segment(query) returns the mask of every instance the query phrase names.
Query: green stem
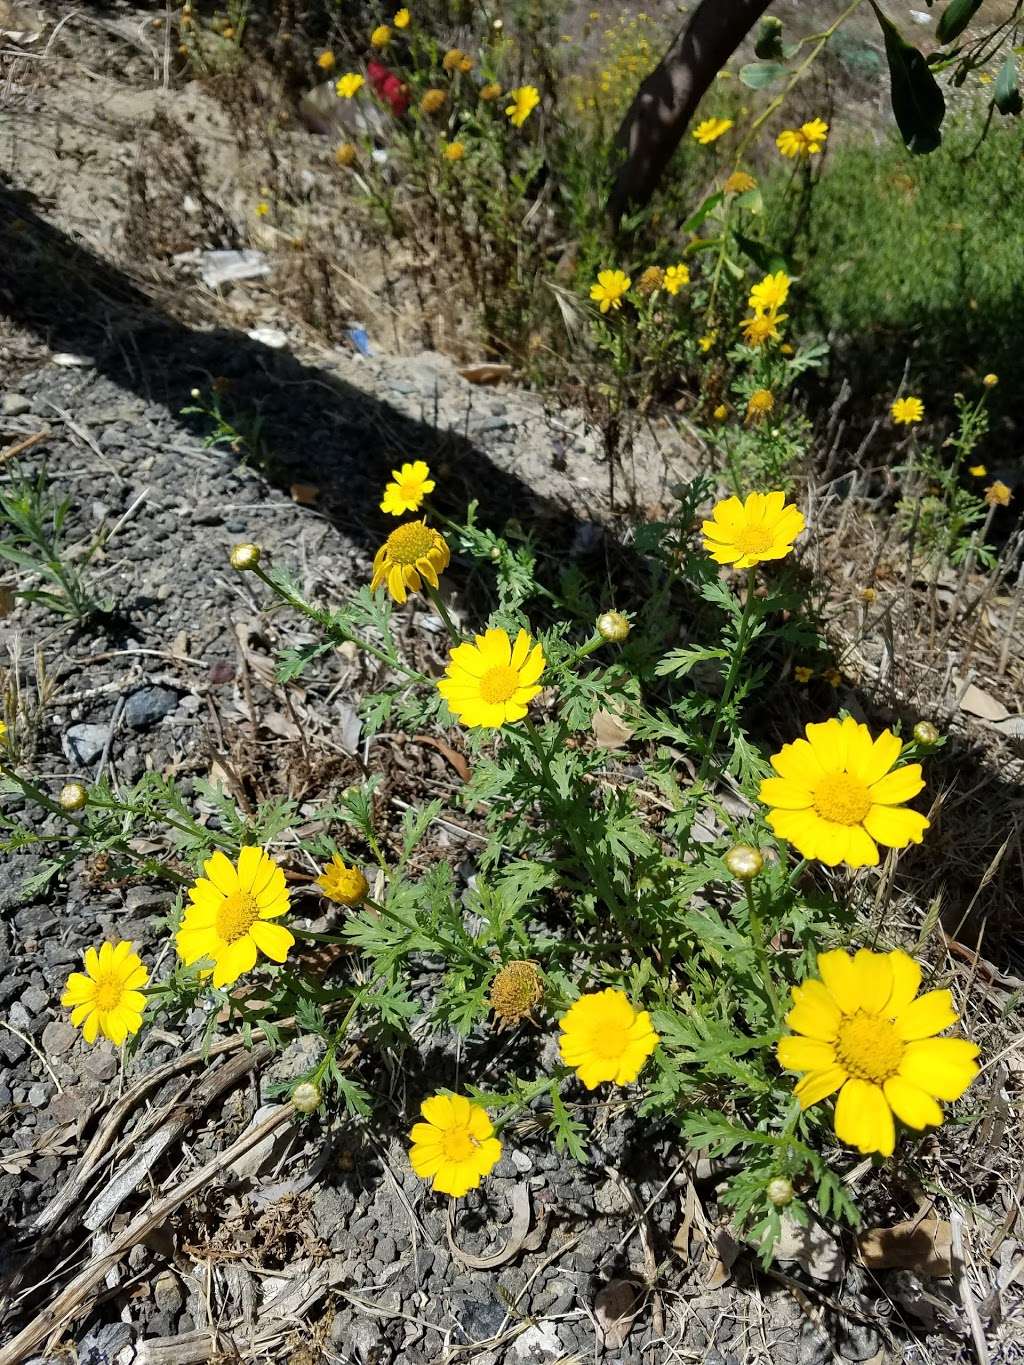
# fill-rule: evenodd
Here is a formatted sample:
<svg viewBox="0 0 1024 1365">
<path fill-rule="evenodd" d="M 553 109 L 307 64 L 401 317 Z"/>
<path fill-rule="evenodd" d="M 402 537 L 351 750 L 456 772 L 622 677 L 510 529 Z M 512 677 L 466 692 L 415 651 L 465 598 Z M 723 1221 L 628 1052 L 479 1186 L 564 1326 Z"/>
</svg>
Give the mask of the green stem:
<svg viewBox="0 0 1024 1365">
<path fill-rule="evenodd" d="M 783 1012 L 771 973 L 763 924 L 758 909 L 752 883 L 748 880 L 745 884 L 750 934 L 755 954 L 762 977 L 762 981 L 771 1006 L 776 1024 L 781 1020 Z"/>
<path fill-rule="evenodd" d="M 573 668 L 584 659 L 608 643 L 600 634 L 596 634 L 593 638 L 584 645 L 579 647 L 575 652 L 566 662 L 566 667 Z"/>
<path fill-rule="evenodd" d="M 729 669 L 717 707 L 711 733 L 703 757 L 696 784 L 701 785 L 706 778 L 709 765 L 714 756 L 716 742 L 721 729 L 725 710 L 732 696 L 742 665 L 748 641 L 749 630 L 754 615 L 755 591 L 755 570 L 752 566 L 747 572 L 746 596 L 737 633 L 737 638 Z"/>
<path fill-rule="evenodd" d="M 437 610 L 443 622 L 454 645 L 459 645 L 463 640 L 463 636 L 451 618 L 438 590 L 432 587 L 429 583 L 425 583 L 426 592 Z"/>
</svg>

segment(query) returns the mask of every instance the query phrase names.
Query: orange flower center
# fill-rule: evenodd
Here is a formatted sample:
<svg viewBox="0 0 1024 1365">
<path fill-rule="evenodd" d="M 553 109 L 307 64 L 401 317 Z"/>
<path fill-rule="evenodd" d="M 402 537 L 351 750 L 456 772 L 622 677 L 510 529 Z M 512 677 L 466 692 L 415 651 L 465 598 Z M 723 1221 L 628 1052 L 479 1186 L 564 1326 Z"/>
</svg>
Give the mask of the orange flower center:
<svg viewBox="0 0 1024 1365">
<path fill-rule="evenodd" d="M 123 983 L 114 972 L 108 971 L 99 973 L 95 979 L 94 988 L 93 1002 L 97 1010 L 101 1012 L 108 1012 L 114 1010 L 120 1004 L 123 992 Z"/>
<path fill-rule="evenodd" d="M 760 554 L 770 548 L 773 542 L 772 532 L 766 527 L 762 525 L 746 527 L 737 533 L 735 540 L 735 546 L 745 554 Z"/>
<path fill-rule="evenodd" d="M 256 900 L 250 893 L 237 890 L 225 898 L 217 912 L 215 925 L 218 936 L 225 942 L 232 943 L 247 934 L 252 924 L 259 916 L 259 908 Z"/>
<path fill-rule="evenodd" d="M 467 1161 L 475 1154 L 477 1145 L 465 1125 L 448 1130 L 444 1133 L 441 1144 L 444 1155 L 448 1161 L 459 1163 Z"/>
<path fill-rule="evenodd" d="M 878 1084 L 896 1075 L 906 1047 L 891 1021 L 880 1016 L 858 1011 L 856 1015 L 844 1017 L 840 1024 L 835 1048 L 838 1060 L 851 1076 Z"/>
<path fill-rule="evenodd" d="M 388 536 L 386 544 L 387 556 L 392 563 L 405 567 L 413 567 L 421 560 L 427 557 L 435 545 L 435 534 L 423 521 L 414 521 L 399 527 Z"/>
<path fill-rule="evenodd" d="M 510 699 L 519 686 L 519 677 L 517 671 L 506 665 L 500 665 L 492 668 L 482 675 L 479 685 L 481 698 L 487 704 L 505 703 Z"/>
<path fill-rule="evenodd" d="M 872 807 L 872 798 L 866 785 L 858 778 L 848 772 L 835 772 L 826 775 L 818 781 L 813 791 L 813 806 L 818 815 L 827 820 L 843 825 L 856 825 L 862 822 Z"/>
</svg>

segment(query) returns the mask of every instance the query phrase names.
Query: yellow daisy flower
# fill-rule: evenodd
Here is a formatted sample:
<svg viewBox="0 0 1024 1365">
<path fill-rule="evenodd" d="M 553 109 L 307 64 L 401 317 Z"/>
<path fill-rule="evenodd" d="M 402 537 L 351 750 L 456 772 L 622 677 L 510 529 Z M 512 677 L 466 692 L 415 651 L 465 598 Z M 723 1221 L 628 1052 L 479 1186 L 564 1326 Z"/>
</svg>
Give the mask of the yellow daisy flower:
<svg viewBox="0 0 1024 1365">
<path fill-rule="evenodd" d="M 620 308 L 622 298 L 628 291 L 631 285 L 631 278 L 620 270 L 607 269 L 598 272 L 597 282 L 590 287 L 590 299 L 599 303 L 600 311 L 605 314 L 611 309 L 616 310 Z"/>
<path fill-rule="evenodd" d="M 438 112 L 446 103 L 447 95 L 444 90 L 437 88 L 430 88 L 425 92 L 420 101 L 420 108 L 423 113 L 428 115 Z"/>
<path fill-rule="evenodd" d="M 81 1027 L 85 1041 L 92 1045 L 101 1034 L 117 1046 L 123 1044 L 127 1036 L 139 1032 L 147 997 L 142 992 L 149 979 L 148 971 L 132 948 L 131 941 L 104 942 L 98 951 L 91 946 L 84 953 L 84 972 L 71 972 L 60 1002 L 71 1009 L 71 1025 Z"/>
<path fill-rule="evenodd" d="M 1010 487 L 999 479 L 985 489 L 983 497 L 985 502 L 990 506 L 1008 506 L 1012 498 L 1012 492 Z"/>
<path fill-rule="evenodd" d="M 411 22 L 411 15 L 408 8 L 402 7 L 393 17 L 392 23 L 395 28 L 401 30 L 408 28 Z"/>
<path fill-rule="evenodd" d="M 241 848 L 236 866 L 219 850 L 202 866 L 206 877 L 198 878 L 188 892 L 190 902 L 176 936 L 177 951 L 187 966 L 204 959 L 213 961 L 213 986 L 228 986 L 256 965 L 258 951 L 281 963 L 296 940 L 287 928 L 270 922 L 289 911 L 289 896 L 283 871 L 260 847 L 248 846 Z"/>
<path fill-rule="evenodd" d="M 325 71 L 333 70 L 336 60 L 334 53 L 328 49 L 319 54 L 316 60 L 317 67 Z"/>
<path fill-rule="evenodd" d="M 707 145 L 717 140 L 734 126 L 734 121 L 730 119 L 709 118 L 700 122 L 692 131 L 693 138 L 702 145 Z"/>
<path fill-rule="evenodd" d="M 980 478 L 987 476 L 987 467 L 983 464 L 979 464 L 968 467 L 968 472 L 971 476 Z"/>
<path fill-rule="evenodd" d="M 731 565 L 738 569 L 750 568 L 763 561 L 783 558 L 792 551 L 795 538 L 803 531 L 805 525 L 803 515 L 795 505 L 786 503 L 784 492 L 759 493 L 754 491 L 742 502 L 735 496 L 719 501 L 712 510 L 712 519 L 702 523 L 704 546 L 716 563 Z"/>
<path fill-rule="evenodd" d="M 777 775 L 762 781 L 758 798 L 769 807 L 768 824 L 779 837 L 793 844 L 805 858 L 816 859 L 834 867 L 842 862 L 852 867 L 873 866 L 879 862 L 878 844 L 899 849 L 921 841 L 930 821 L 922 814 L 903 806 L 925 787 L 919 763 L 895 767 L 904 746 L 887 728 L 874 741 L 868 727 L 848 717 L 805 726 L 805 737 L 786 745 L 770 759 Z"/>
<path fill-rule="evenodd" d="M 465 55 L 461 49 L 457 48 L 452 48 L 447 51 L 442 60 L 442 66 L 445 71 L 450 73 L 460 68 L 463 59 Z"/>
<path fill-rule="evenodd" d="M 394 601 L 405 603 L 409 591 L 416 592 L 421 591 L 423 578 L 433 589 L 438 587 L 438 576 L 450 563 L 450 554 L 447 544 L 440 534 L 420 519 L 398 526 L 388 537 L 375 556 L 371 584 L 371 592 L 385 584 Z"/>
<path fill-rule="evenodd" d="M 729 417 L 729 408 L 727 404 L 721 403 L 715 407 L 712 414 L 715 421 L 719 422 L 723 422 Z"/>
<path fill-rule="evenodd" d="M 820 153 L 828 134 L 829 126 L 827 122 L 818 118 L 801 124 L 800 133 L 805 143 L 807 154 L 812 155 Z"/>
<path fill-rule="evenodd" d="M 540 94 L 537 88 L 531 85 L 517 87 L 508 93 L 512 102 L 506 107 L 505 112 L 515 127 L 521 127 L 529 116 L 532 111 L 540 102 Z"/>
<path fill-rule="evenodd" d="M 793 669 L 794 677 L 798 684 L 805 684 L 812 679 L 814 672 L 813 667 L 797 665 Z"/>
<path fill-rule="evenodd" d="M 794 1007 L 785 1018 L 793 1033 L 780 1039 L 776 1051 L 781 1067 L 804 1074 L 793 1091 L 804 1110 L 839 1091 L 833 1122 L 838 1139 L 862 1152 L 891 1156 L 895 1146 L 894 1116 L 915 1131 L 943 1123 L 940 1101 L 957 1101 L 978 1075 L 978 1046 L 963 1039 L 935 1037 L 958 1020 L 949 990 L 933 990 L 917 996 L 922 974 L 918 962 L 900 950 L 880 954 L 862 948 L 852 957 L 841 949 L 818 955 L 819 977 L 792 988 Z"/>
<path fill-rule="evenodd" d="M 425 498 L 436 486 L 435 481 L 431 480 L 429 466 L 423 460 L 403 464 L 400 468 L 392 471 L 393 482 L 389 482 L 386 486 L 380 509 L 387 514 L 398 516 L 408 512 L 417 511 Z"/>
<path fill-rule="evenodd" d="M 622 1085 L 635 1081 L 660 1040 L 646 1011 L 637 1011 L 622 990 L 610 988 L 584 995 L 573 1004 L 560 1021 L 559 1050 L 564 1062 L 575 1069 L 579 1080 L 590 1090 L 607 1080 Z"/>
<path fill-rule="evenodd" d="M 892 402 L 890 411 L 894 424 L 913 425 L 918 423 L 922 420 L 924 413 L 924 406 L 921 399 L 911 396 L 903 398 L 898 398 Z"/>
<path fill-rule="evenodd" d="M 671 295 L 675 295 L 679 289 L 690 282 L 690 271 L 685 264 L 680 263 L 668 267 L 665 272 L 664 281 L 665 290 Z"/>
<path fill-rule="evenodd" d="M 270 211 L 270 207 L 268 203 L 263 200 L 256 205 L 256 214 L 260 217 L 264 217 L 268 215 Z"/>
<path fill-rule="evenodd" d="M 493 1124 L 484 1108 L 462 1096 L 435 1095 L 422 1102 L 420 1112 L 425 1121 L 414 1124 L 410 1133 L 411 1147 L 409 1156 L 413 1171 L 422 1178 L 431 1180 L 434 1191 L 458 1198 L 479 1185 L 484 1177 L 490 1173 L 501 1158 L 502 1144 L 494 1134 Z"/>
<path fill-rule="evenodd" d="M 528 633 L 520 629 L 514 644 L 503 629 L 490 629 L 475 638 L 475 644 L 463 643 L 451 650 L 449 663 L 444 677 L 438 681 L 437 687 L 453 715 L 467 728 L 499 728 L 506 723 L 519 720 L 527 714 L 528 703 L 542 690 L 538 682 L 546 663 L 542 645 L 534 643 Z"/>
<path fill-rule="evenodd" d="M 381 24 L 374 29 L 370 37 L 370 42 L 373 47 L 379 50 L 384 48 L 390 43 L 392 36 L 391 28 L 387 25 Z"/>
<path fill-rule="evenodd" d="M 729 175 L 723 187 L 724 194 L 740 194 L 756 188 L 757 182 L 750 174 L 744 171 L 735 171 Z"/>
<path fill-rule="evenodd" d="M 771 311 L 766 313 L 758 312 L 742 321 L 741 329 L 745 342 L 752 347 L 760 347 L 770 340 L 781 340 L 781 334 L 778 329 L 780 324 L 788 319 L 788 315 Z M 769 392 L 766 390 L 758 392 Z"/>
<path fill-rule="evenodd" d="M 366 82 L 361 74 L 349 72 L 339 78 L 335 85 L 336 92 L 339 97 L 349 99 L 356 95 Z"/>
<path fill-rule="evenodd" d="M 765 275 L 756 285 L 752 286 L 748 300 L 748 308 L 756 312 L 777 312 L 787 300 L 791 282 L 790 278 L 783 270 Z"/>
<path fill-rule="evenodd" d="M 776 145 L 779 151 L 784 157 L 793 158 L 800 156 L 805 151 L 805 142 L 799 130 L 783 129 L 776 139 Z"/>
<path fill-rule="evenodd" d="M 8 727 L 5 721 L 0 720 L 0 741 L 5 740 L 8 733 Z"/>
<path fill-rule="evenodd" d="M 363 873 L 355 866 L 348 867 L 339 854 L 335 853 L 318 878 L 315 883 L 327 898 L 338 904 L 353 907 L 362 903 L 369 891 L 369 884 Z"/>
<path fill-rule="evenodd" d="M 445 144 L 443 151 L 443 157 L 447 160 L 454 162 L 461 160 L 465 154 L 465 147 L 463 143 L 456 141 Z"/>
<path fill-rule="evenodd" d="M 698 340 L 698 345 L 702 352 L 708 352 L 714 344 L 717 338 L 717 332 L 713 331 L 702 335 Z"/>
<path fill-rule="evenodd" d="M 994 373 L 988 373 L 983 376 L 983 385 L 988 388 L 991 388 L 997 385 L 999 381 L 998 375 Z"/>
<path fill-rule="evenodd" d="M 761 388 L 754 391 L 748 399 L 746 411 L 746 419 L 748 426 L 764 420 L 774 410 L 775 404 L 774 396 L 770 390 Z"/>
</svg>

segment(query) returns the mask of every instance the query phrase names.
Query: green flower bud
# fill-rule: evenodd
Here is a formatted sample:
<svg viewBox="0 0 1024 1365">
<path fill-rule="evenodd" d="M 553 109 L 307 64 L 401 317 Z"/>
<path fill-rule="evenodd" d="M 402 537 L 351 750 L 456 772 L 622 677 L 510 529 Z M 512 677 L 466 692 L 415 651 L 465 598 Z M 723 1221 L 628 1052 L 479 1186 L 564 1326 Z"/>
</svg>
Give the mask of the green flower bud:
<svg viewBox="0 0 1024 1365">
<path fill-rule="evenodd" d="M 597 632 L 606 642 L 615 643 L 621 643 L 625 641 L 629 634 L 631 628 L 629 620 L 621 613 L 616 611 L 609 611 L 602 614 L 597 618 L 596 625 Z"/>
<path fill-rule="evenodd" d="M 916 742 L 924 746 L 933 746 L 938 742 L 941 736 L 939 731 L 935 725 L 928 721 L 919 721 L 913 728 L 913 737 Z"/>
<path fill-rule="evenodd" d="M 322 1096 L 319 1087 L 310 1082 L 300 1082 L 292 1092 L 291 1100 L 293 1108 L 299 1113 L 306 1115 L 314 1113 L 320 1107 Z"/>
<path fill-rule="evenodd" d="M 233 547 L 230 553 L 230 562 L 232 567 L 240 571 L 252 570 L 259 564 L 261 556 L 261 550 L 258 545 L 250 543 L 243 543 Z"/>
<path fill-rule="evenodd" d="M 774 1207 L 783 1208 L 790 1204 L 794 1197 L 794 1191 L 790 1180 L 784 1177 L 774 1177 L 768 1184 L 766 1189 L 767 1197 Z"/>
<path fill-rule="evenodd" d="M 734 846 L 728 850 L 724 857 L 725 865 L 732 876 L 738 880 L 745 881 L 750 881 L 759 875 L 763 868 L 764 862 L 763 856 L 759 850 L 751 845 L 741 844 Z"/>
<path fill-rule="evenodd" d="M 81 782 L 70 782 L 63 787 L 59 794 L 58 801 L 62 810 L 69 813 L 79 811 L 86 805 L 88 793 L 86 788 Z"/>
</svg>

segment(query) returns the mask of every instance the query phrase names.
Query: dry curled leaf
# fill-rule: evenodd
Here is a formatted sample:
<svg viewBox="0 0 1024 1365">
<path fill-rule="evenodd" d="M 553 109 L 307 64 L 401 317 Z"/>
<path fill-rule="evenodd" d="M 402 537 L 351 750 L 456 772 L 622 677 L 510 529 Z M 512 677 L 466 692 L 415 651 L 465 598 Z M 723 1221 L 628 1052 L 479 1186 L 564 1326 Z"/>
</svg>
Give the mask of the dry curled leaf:
<svg viewBox="0 0 1024 1365">
<path fill-rule="evenodd" d="M 468 365 L 459 369 L 458 374 L 471 383 L 481 385 L 492 384 L 511 379 L 513 371 L 512 365 L 486 362 Z"/>
<path fill-rule="evenodd" d="M 1010 714 L 1007 708 L 996 698 L 974 684 L 969 684 L 959 701 L 959 706 L 962 711 L 990 722 L 999 722 L 1005 720 Z"/>
<path fill-rule="evenodd" d="M 599 709 L 594 712 L 591 724 L 596 743 L 601 747 L 609 749 L 619 749 L 625 747 L 633 736 L 634 730 L 613 712 L 605 709 Z"/>
<path fill-rule="evenodd" d="M 642 1296 L 639 1286 L 633 1281 L 618 1279 L 608 1282 L 597 1294 L 594 1304 L 594 1316 L 599 1343 L 607 1350 L 616 1350 L 622 1347 L 628 1337 L 642 1303 Z"/>
<path fill-rule="evenodd" d="M 464 1265 L 473 1269 L 492 1269 L 511 1261 L 524 1249 L 529 1234 L 532 1214 L 529 1186 L 522 1182 L 513 1188 L 512 1201 L 512 1218 L 508 1228 L 508 1236 L 504 1245 L 499 1251 L 481 1256 L 461 1250 L 454 1241 L 455 1223 L 455 1205 L 453 1200 L 449 1205 L 447 1229 L 448 1243 L 454 1257 Z"/>
<path fill-rule="evenodd" d="M 952 1272 L 952 1233 L 950 1224 L 945 1220 L 925 1218 L 900 1223 L 887 1228 L 877 1228 L 866 1231 L 857 1238 L 857 1248 L 862 1264 L 871 1269 L 907 1269 L 921 1275 L 948 1277 Z"/>
</svg>

